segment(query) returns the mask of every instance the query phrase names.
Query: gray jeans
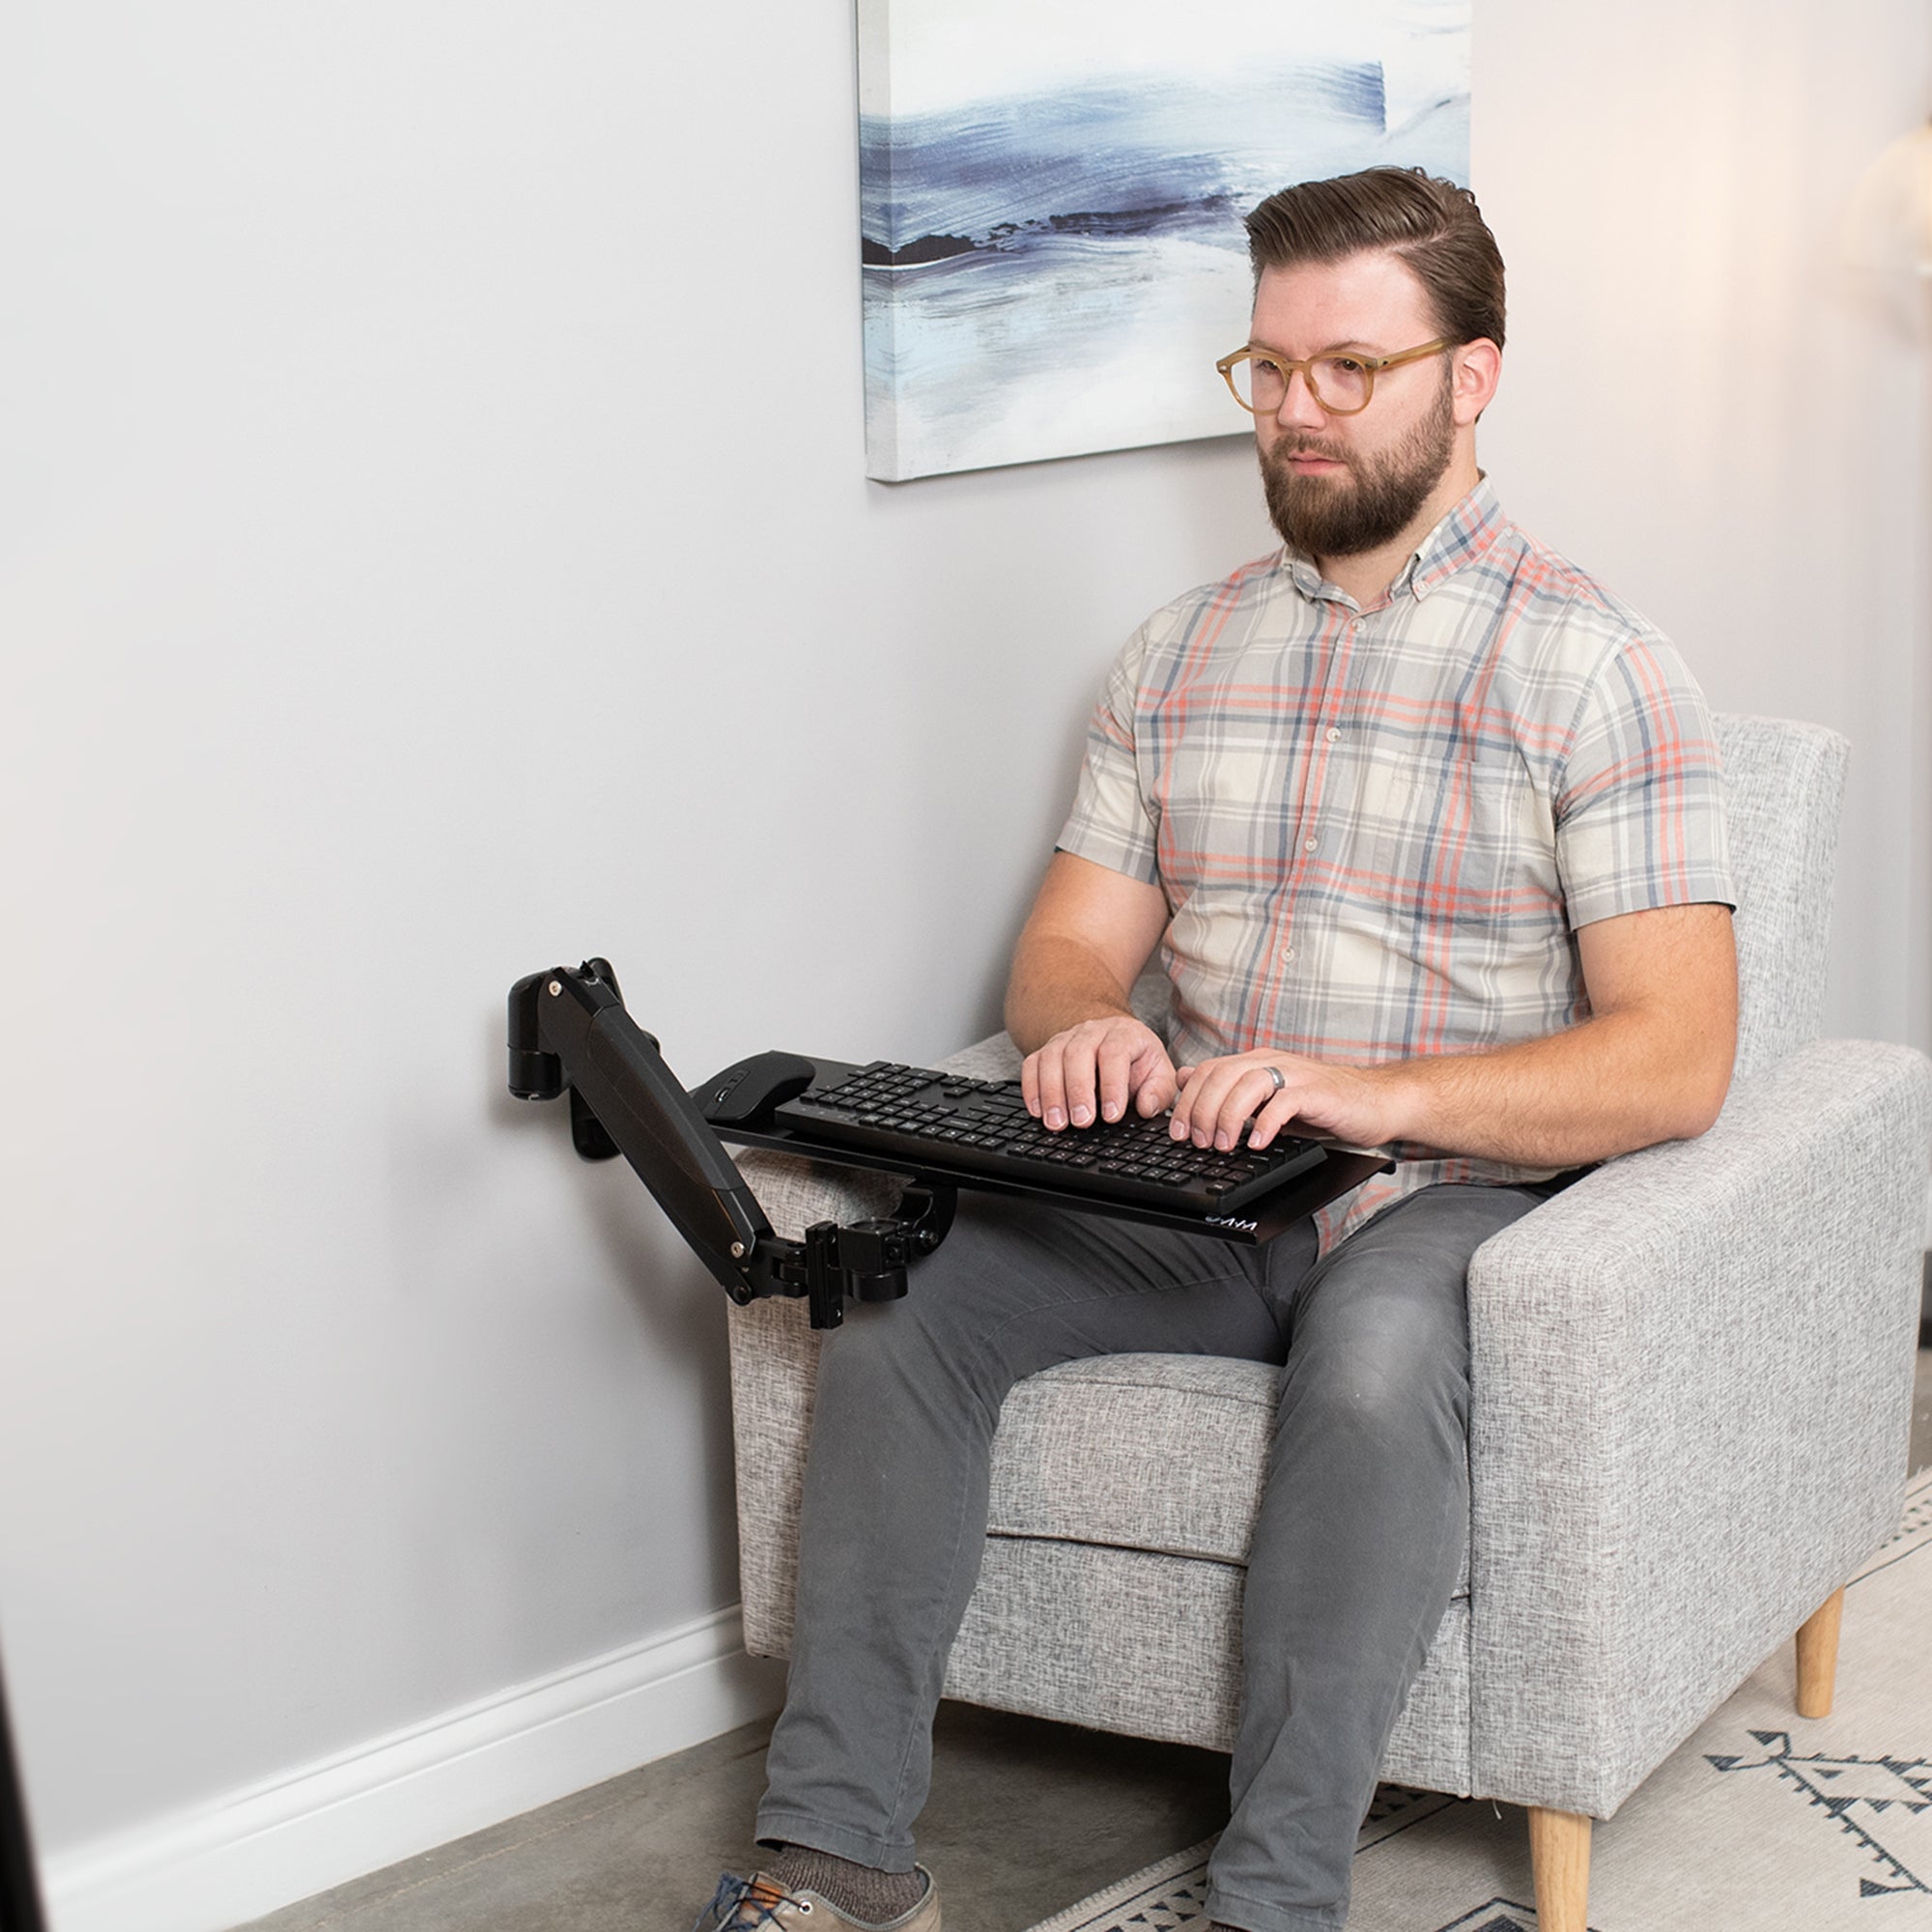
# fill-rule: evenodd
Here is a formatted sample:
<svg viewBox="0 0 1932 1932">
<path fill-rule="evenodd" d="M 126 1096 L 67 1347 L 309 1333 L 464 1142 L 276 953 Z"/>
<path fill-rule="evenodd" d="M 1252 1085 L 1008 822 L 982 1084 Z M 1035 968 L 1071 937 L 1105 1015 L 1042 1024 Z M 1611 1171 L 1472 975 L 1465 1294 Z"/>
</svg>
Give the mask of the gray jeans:
<svg viewBox="0 0 1932 1932">
<path fill-rule="evenodd" d="M 822 1352 L 803 1507 L 796 1628 L 785 1708 L 773 1736 L 757 1837 L 809 1846 L 888 1870 L 908 1871 L 930 1774 L 932 1723 L 950 1650 L 977 1577 L 987 1520 L 990 1445 L 1006 1393 L 1020 1378 L 1067 1359 L 1129 1351 L 1225 1355 L 1282 1365 L 1281 1401 L 1245 1585 L 1242 1703 L 1231 1772 L 1232 1817 L 1210 1862 L 1210 1915 L 1246 1932 L 1332 1932 L 1346 1920 L 1353 1846 L 1390 1732 L 1457 1581 L 1468 1531 L 1466 1266 L 1477 1246 L 1544 1198 L 1539 1189 L 1441 1185 L 1404 1198 L 1318 1261 L 1307 1222 L 1261 1249 L 973 1197 L 944 1245 L 915 1269 L 909 1297 L 893 1305 L 854 1305 Z"/>
</svg>

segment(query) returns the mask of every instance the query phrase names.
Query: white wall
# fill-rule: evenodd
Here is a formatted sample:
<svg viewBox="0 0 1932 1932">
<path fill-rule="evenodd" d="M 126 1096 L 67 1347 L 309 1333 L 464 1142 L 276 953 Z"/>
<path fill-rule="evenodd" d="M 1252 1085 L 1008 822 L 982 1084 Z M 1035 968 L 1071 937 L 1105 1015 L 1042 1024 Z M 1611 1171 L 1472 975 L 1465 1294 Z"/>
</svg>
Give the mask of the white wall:
<svg viewBox="0 0 1932 1932">
<path fill-rule="evenodd" d="M 1720 707 L 1814 719 L 1847 733 L 1855 748 L 1843 824 L 1828 1028 L 1932 1044 L 1932 795 L 1927 788 L 1932 709 L 1932 550 L 1926 538 L 1932 435 L 1925 308 L 1838 268 L 1838 221 L 1854 183 L 1880 148 L 1932 106 L 1926 11 L 1911 4 L 1821 9 L 1805 0 L 1714 0 L 1577 14 L 1492 1 L 1479 11 L 1474 182 L 1510 262 L 1512 347 L 1506 391 L 1484 453 L 1517 517 L 1613 583 L 1677 638 Z"/>
<path fill-rule="evenodd" d="M 720 1298 L 624 1172 L 574 1163 L 558 1110 L 519 1110 L 501 1093 L 502 994 L 519 974 L 599 950 L 689 1079 L 756 1045 L 928 1056 L 993 1023 L 1003 957 L 1064 805 L 1084 709 L 1106 659 L 1145 609 L 1268 543 L 1236 440 L 886 488 L 863 482 L 851 20 L 842 4 L 720 11 L 440 0 L 72 1 L 13 9 L 0 28 L 1 612 L 10 753 L 4 762 L 13 1257 L 0 1339 L 0 1626 L 42 1839 L 71 1853 L 696 1619 L 735 1599 Z M 1927 1040 L 1928 413 L 1922 350 L 1834 270 L 1832 225 L 1860 167 L 1927 105 L 1927 28 L 1918 0 L 1723 0 L 1577 11 L 1481 0 L 1474 177 L 1512 267 L 1513 348 L 1484 451 L 1513 511 L 1676 633 L 1720 705 L 1823 719 L 1855 739 L 1831 1009 L 1836 1029 Z"/>
</svg>

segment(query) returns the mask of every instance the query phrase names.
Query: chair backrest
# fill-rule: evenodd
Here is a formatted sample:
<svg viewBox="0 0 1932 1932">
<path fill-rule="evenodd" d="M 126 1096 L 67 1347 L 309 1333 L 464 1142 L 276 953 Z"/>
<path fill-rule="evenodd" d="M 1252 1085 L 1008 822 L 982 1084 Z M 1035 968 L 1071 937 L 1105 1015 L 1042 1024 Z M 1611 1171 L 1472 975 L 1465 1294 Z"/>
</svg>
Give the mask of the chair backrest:
<svg viewBox="0 0 1932 1932">
<path fill-rule="evenodd" d="M 1730 789 L 1729 829 L 1732 867 L 1739 901 L 1736 922 L 1741 1001 L 1737 1072 L 1741 1075 L 1774 1064 L 1818 1034 L 1822 1008 L 1839 809 L 1849 753 L 1848 741 L 1825 727 L 1790 721 L 1721 714 L 1715 721 Z"/>
</svg>

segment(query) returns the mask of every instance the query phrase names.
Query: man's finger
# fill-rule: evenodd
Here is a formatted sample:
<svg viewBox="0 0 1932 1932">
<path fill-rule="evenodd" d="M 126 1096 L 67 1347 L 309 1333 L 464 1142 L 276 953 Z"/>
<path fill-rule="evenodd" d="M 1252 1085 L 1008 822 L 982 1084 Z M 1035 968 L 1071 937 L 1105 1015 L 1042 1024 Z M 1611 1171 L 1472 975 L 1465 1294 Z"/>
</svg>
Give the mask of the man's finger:
<svg viewBox="0 0 1932 1932">
<path fill-rule="evenodd" d="M 1301 1091 L 1292 1071 L 1284 1068 L 1282 1082 L 1275 1080 L 1273 1063 L 1267 1061 L 1250 1069 L 1261 1077 L 1258 1081 L 1245 1081 L 1238 1089 L 1238 1116 L 1233 1123 L 1231 1146 L 1237 1142 L 1242 1128 L 1246 1128 L 1249 1146 L 1265 1147 L 1287 1122 L 1296 1118 L 1297 1096 Z"/>
<path fill-rule="evenodd" d="M 1215 1145 L 1227 1151 L 1236 1145 L 1247 1122 L 1271 1096 L 1273 1085 L 1264 1064 L 1242 1057 L 1206 1063 L 1183 1080 L 1175 1110 L 1176 1138 L 1187 1137 L 1200 1147 Z"/>
<path fill-rule="evenodd" d="M 1076 1126 L 1085 1126 L 1094 1121 L 1097 1103 L 1096 1081 L 1096 1056 L 1104 1049 L 1105 1034 L 1101 1029 L 1083 1027 L 1073 1031 L 1066 1039 L 1062 1056 L 1062 1086 L 1065 1122 L 1048 1124 L 1063 1124 L 1067 1122 Z"/>
<path fill-rule="evenodd" d="M 1064 1076 L 1064 1037 L 1055 1037 L 1039 1049 L 1037 1056 L 1038 1117 L 1051 1130 L 1065 1125 L 1065 1114 Z"/>
<path fill-rule="evenodd" d="M 1136 1109 L 1142 1118 L 1151 1118 L 1172 1104 L 1178 1095 L 1179 1086 L 1175 1071 L 1163 1053 L 1151 1072 L 1143 1078 L 1135 1096 Z"/>
<path fill-rule="evenodd" d="M 1096 1054 L 1104 1036 L 1100 1028 L 1084 1026 L 1071 1031 L 1061 1042 L 1058 1094 L 1049 1100 L 1044 1123 L 1055 1130 L 1069 1124 L 1084 1126 L 1094 1121 L 1096 1104 Z"/>
<path fill-rule="evenodd" d="M 1259 1150 L 1265 1149 L 1295 1116 L 1294 1101 L 1285 1093 L 1277 1093 L 1268 1099 L 1255 1118 L 1249 1133 L 1249 1147 Z"/>
<path fill-rule="evenodd" d="M 1225 1101 L 1217 1132 L 1217 1144 L 1230 1149 L 1238 1143 L 1243 1129 L 1248 1132 L 1251 1144 L 1253 1134 L 1261 1120 L 1278 1103 L 1286 1099 L 1286 1090 L 1268 1062 L 1250 1066 L 1231 1090 Z"/>
<path fill-rule="evenodd" d="M 1214 1117 L 1203 1122 L 1209 1130 L 1213 1146 L 1225 1151 L 1236 1147 L 1251 1119 L 1276 1094 L 1276 1088 L 1264 1065 L 1250 1064 L 1230 1069 L 1231 1077 L 1223 1084 Z"/>
<path fill-rule="evenodd" d="M 1098 1103 L 1102 1117 L 1109 1122 L 1121 1120 L 1136 1085 L 1136 1076 L 1145 1047 L 1132 1039 L 1109 1036 L 1102 1043 L 1096 1064 Z"/>
<path fill-rule="evenodd" d="M 1241 1068 L 1228 1060 L 1214 1060 L 1197 1066 L 1181 1088 L 1174 1109 L 1174 1138 L 1191 1138 L 1195 1145 L 1205 1147 L 1212 1141 L 1224 1093 L 1233 1080 L 1238 1078 Z"/>
</svg>

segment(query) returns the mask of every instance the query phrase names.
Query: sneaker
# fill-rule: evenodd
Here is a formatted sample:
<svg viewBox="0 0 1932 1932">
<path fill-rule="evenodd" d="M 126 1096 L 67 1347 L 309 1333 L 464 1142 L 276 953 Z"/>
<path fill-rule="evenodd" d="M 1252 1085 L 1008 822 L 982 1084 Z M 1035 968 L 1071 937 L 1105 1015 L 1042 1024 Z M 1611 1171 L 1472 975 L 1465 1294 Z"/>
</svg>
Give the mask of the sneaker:
<svg viewBox="0 0 1932 1932">
<path fill-rule="evenodd" d="M 789 1893 L 763 1873 L 745 1878 L 727 1873 L 722 1877 L 714 1900 L 700 1913 L 692 1932 L 942 1932 L 937 1886 L 923 1866 L 917 1867 L 926 1878 L 926 1889 L 918 1904 L 904 1914 L 881 1924 L 851 1918 L 817 1892 L 808 1889 Z"/>
</svg>

